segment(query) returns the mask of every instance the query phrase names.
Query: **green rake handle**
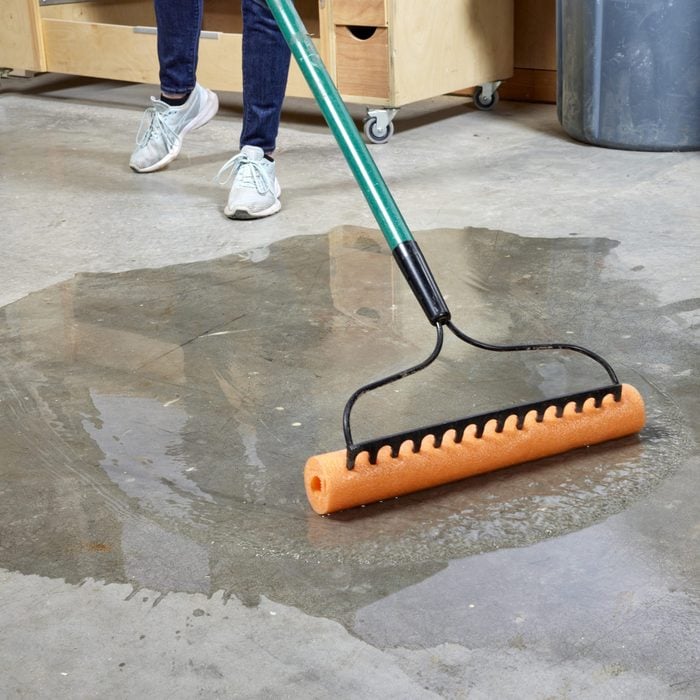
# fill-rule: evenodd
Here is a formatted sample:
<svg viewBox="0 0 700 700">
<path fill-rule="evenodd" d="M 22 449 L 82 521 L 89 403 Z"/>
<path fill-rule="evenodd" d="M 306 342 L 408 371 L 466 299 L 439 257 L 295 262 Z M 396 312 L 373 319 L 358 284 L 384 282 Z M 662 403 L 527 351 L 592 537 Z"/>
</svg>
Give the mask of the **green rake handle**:
<svg viewBox="0 0 700 700">
<path fill-rule="evenodd" d="M 392 254 L 428 319 L 433 325 L 447 323 L 450 319 L 450 313 L 436 282 L 425 260 L 380 172 L 363 141 L 291 0 L 267 0 L 268 5 L 352 172 L 391 250 Z"/>
</svg>

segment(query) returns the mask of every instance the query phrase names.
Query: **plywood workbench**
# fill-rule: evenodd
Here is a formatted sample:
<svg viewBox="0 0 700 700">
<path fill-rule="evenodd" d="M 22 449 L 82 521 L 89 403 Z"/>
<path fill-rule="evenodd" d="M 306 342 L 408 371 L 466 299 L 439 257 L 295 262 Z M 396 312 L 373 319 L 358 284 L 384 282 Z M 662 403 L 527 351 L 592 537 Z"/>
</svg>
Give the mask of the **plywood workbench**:
<svg viewBox="0 0 700 700">
<path fill-rule="evenodd" d="M 398 107 L 419 100 L 510 77 L 513 67 L 513 0 L 296 0 L 296 5 L 345 101 L 388 107 Z M 3 0 L 0 12 L 0 66 L 22 70 L 55 72 L 158 84 L 154 11 L 151 0 Z M 198 75 L 202 83 L 215 90 L 241 91 L 241 24 L 240 3 L 235 0 L 206 0 Z M 310 94 L 295 66 L 291 68 L 288 95 L 305 97 Z"/>
</svg>

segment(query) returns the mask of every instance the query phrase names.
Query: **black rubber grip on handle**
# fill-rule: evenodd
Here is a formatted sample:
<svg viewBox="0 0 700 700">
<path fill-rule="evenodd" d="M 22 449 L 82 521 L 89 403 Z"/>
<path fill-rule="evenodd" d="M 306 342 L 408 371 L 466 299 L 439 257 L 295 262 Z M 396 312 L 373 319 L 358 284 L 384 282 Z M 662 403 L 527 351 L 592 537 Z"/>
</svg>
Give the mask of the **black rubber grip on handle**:
<svg viewBox="0 0 700 700">
<path fill-rule="evenodd" d="M 412 240 L 398 244 L 392 251 L 393 257 L 431 324 L 444 324 L 450 320 L 451 314 L 447 306 L 430 269 L 416 241 Z"/>
</svg>

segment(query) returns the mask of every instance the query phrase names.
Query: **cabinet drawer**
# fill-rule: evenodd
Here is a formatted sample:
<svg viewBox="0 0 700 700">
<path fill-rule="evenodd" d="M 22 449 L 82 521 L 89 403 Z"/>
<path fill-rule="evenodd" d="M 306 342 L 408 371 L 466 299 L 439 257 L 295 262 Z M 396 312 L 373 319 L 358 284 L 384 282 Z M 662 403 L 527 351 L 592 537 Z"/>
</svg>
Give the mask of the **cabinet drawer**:
<svg viewBox="0 0 700 700">
<path fill-rule="evenodd" d="M 159 77 L 155 27 L 125 25 L 50 19 L 43 19 L 43 26 L 48 71 L 143 83 L 159 84 Z M 240 71 L 234 70 L 237 61 L 240 66 L 241 44 L 241 35 L 204 31 L 200 40 L 198 78 L 203 84 L 214 89 L 242 90 Z"/>
<path fill-rule="evenodd" d="M 153 84 L 160 83 L 156 45 L 156 22 L 152 0 L 93 0 L 73 2 L 45 0 L 40 8 L 41 26 L 46 52 L 46 70 L 64 73 Z M 242 21 L 240 5 L 227 0 L 206 0 L 202 32 L 199 45 L 198 81 L 214 90 L 240 91 L 242 87 L 241 65 L 242 47 Z M 319 34 L 318 0 L 297 0 L 296 7 L 303 14 L 309 30 Z M 291 66 L 286 94 L 292 96 L 310 96 L 310 92 L 296 64 Z"/>
<path fill-rule="evenodd" d="M 129 26 L 96 22 L 53 19 L 43 19 L 42 24 L 45 46 L 47 71 L 143 83 L 159 85 L 159 71 L 156 44 L 156 27 Z M 242 45 L 242 34 L 203 31 L 200 39 L 197 78 L 201 83 L 214 90 L 242 91 L 241 65 Z M 286 95 L 308 97 L 311 93 L 297 65 L 291 65 Z"/>
<path fill-rule="evenodd" d="M 385 0 L 332 0 L 332 9 L 333 23 L 337 25 L 364 26 L 387 26 L 387 21 Z"/>
<path fill-rule="evenodd" d="M 389 67 L 388 30 L 383 27 L 372 28 L 365 32 L 356 32 L 354 27 L 335 26 L 336 57 L 336 74 L 338 90 L 346 96 L 388 98 L 390 86 Z"/>
<path fill-rule="evenodd" d="M 137 33 L 133 27 L 118 25 L 44 18 L 42 22 L 46 55 L 47 71 L 146 83 L 159 83 L 155 34 Z"/>
</svg>

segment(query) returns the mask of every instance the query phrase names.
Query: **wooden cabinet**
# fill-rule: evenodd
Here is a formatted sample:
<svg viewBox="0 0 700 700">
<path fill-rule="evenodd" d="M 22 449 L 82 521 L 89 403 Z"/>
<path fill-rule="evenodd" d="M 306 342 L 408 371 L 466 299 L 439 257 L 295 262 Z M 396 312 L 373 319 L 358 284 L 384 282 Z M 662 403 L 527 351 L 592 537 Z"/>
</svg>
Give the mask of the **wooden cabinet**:
<svg viewBox="0 0 700 700">
<path fill-rule="evenodd" d="M 392 108 L 475 85 L 510 78 L 513 66 L 513 0 L 296 0 L 295 4 L 345 100 Z M 151 0 L 2 0 L 2 25 L 0 29 L 0 66 L 158 84 L 154 11 Z M 215 90 L 241 91 L 241 27 L 240 4 L 237 0 L 206 0 L 198 73 L 202 83 Z M 299 70 L 293 64 L 287 92 L 292 96 L 310 96 Z"/>
<path fill-rule="evenodd" d="M 473 85 L 505 79 L 512 75 L 513 57 L 513 0 L 327 0 L 326 31 L 328 38 L 327 49 L 331 71 L 339 90 L 346 100 L 396 107 L 427 98 L 456 91 Z"/>
<path fill-rule="evenodd" d="M 46 70 L 46 66 L 37 0 L 1 0 L 0 5 L 0 67 L 5 67 L 38 72 Z"/>
<path fill-rule="evenodd" d="M 157 84 L 159 80 L 156 47 L 156 25 L 152 0 L 96 0 L 67 2 L 56 0 L 1 0 L 12 5 L 35 4 L 38 16 L 36 41 L 42 48 L 45 58 L 42 70 L 110 79 Z M 221 90 L 240 91 L 242 87 L 241 70 L 242 21 L 239 2 L 228 0 L 207 0 L 200 45 L 198 79 L 210 88 Z M 299 8 L 304 10 L 310 32 L 317 36 L 319 32 L 318 0 L 297 0 Z M 290 72 L 289 95 L 308 95 L 303 79 L 295 67 Z M 20 69 L 29 67 L 13 61 L 14 56 L 5 54 L 5 39 L 0 44 L 0 65 Z M 26 35 L 26 42 L 32 41 L 32 36 Z"/>
</svg>

